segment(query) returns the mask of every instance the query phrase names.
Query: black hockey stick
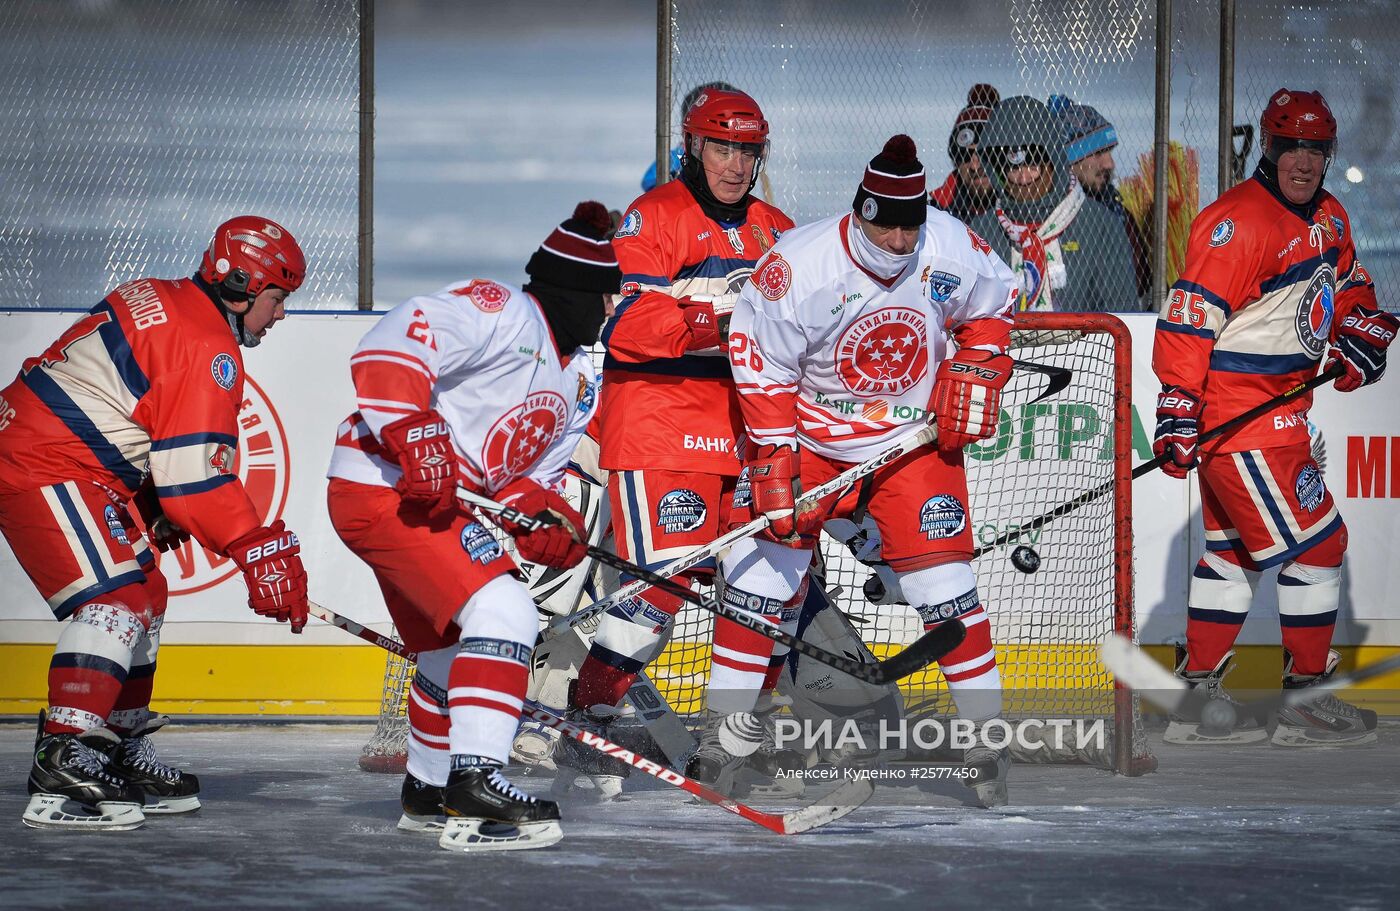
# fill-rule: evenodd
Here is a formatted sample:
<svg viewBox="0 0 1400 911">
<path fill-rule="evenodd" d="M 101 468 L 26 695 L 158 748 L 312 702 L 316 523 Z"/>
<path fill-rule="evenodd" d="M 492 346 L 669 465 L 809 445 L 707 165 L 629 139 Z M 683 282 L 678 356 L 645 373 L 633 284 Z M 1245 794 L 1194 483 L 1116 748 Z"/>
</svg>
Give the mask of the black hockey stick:
<svg viewBox="0 0 1400 911">
<path fill-rule="evenodd" d="M 1229 730 L 1241 715 L 1260 717 L 1285 707 L 1305 704 L 1363 681 L 1400 671 L 1400 655 L 1394 655 L 1343 674 L 1332 676 L 1322 683 L 1304 688 L 1286 690 L 1237 706 L 1222 698 L 1212 698 L 1204 687 L 1193 688 L 1159 663 L 1126 636 L 1111 633 L 1101 644 L 1100 656 L 1103 663 L 1123 685 L 1139 693 L 1168 712 L 1188 721 L 1203 722 Z"/>
<path fill-rule="evenodd" d="M 1067 368 L 1021 360 L 1013 360 L 1014 369 L 1043 374 L 1049 378 L 1047 388 L 1038 394 L 1029 404 L 1036 402 L 1055 394 L 1067 388 L 1072 379 L 1072 371 Z"/>
<path fill-rule="evenodd" d="M 1340 360 L 1330 368 L 1274 397 L 1248 410 L 1218 426 L 1200 434 L 1199 442 L 1203 443 L 1227 433 L 1264 414 L 1343 374 L 1346 370 Z M 1010 542 L 1018 540 L 1025 534 L 1033 531 L 1092 502 L 1113 489 L 1115 481 L 1109 480 L 1096 487 L 1086 491 L 1041 516 L 1007 531 L 991 542 L 978 547 L 973 554 L 974 559 Z M 1133 468 L 1131 478 L 1136 479 L 1160 468 L 1170 458 L 1167 452 Z"/>
<path fill-rule="evenodd" d="M 795 651 L 872 684 L 882 685 L 895 682 L 922 669 L 950 652 L 962 642 L 966 632 L 960 621 L 944 621 L 897 654 L 875 664 L 869 664 L 846 656 L 834 654 L 784 632 L 757 615 L 742 611 L 702 595 L 601 548 L 588 545 L 587 552 L 590 557 L 758 633 Z M 557 523 L 531 516 L 464 489 L 458 489 L 458 496 L 463 502 L 528 530 L 535 530 Z"/>
<path fill-rule="evenodd" d="M 874 792 L 873 782 L 865 778 L 848 781 L 814 803 L 785 814 L 767 813 L 725 797 L 680 773 L 644 758 L 598 735 L 585 731 L 546 708 L 532 701 L 526 701 L 522 715 L 549 727 L 619 761 L 774 832 L 786 835 L 797 834 L 817 828 L 847 815 L 865 803 Z M 415 661 L 417 655 L 404 645 L 311 601 L 308 613 L 326 622 L 409 661 Z"/>
</svg>

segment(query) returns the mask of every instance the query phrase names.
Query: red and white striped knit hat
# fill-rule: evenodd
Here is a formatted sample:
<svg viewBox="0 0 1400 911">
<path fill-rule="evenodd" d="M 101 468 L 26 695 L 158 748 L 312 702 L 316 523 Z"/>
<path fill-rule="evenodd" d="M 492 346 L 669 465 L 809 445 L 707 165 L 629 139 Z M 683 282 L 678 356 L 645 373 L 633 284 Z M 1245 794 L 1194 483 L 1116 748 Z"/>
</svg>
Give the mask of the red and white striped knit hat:
<svg viewBox="0 0 1400 911">
<path fill-rule="evenodd" d="M 876 225 L 910 227 L 924 224 L 927 218 L 926 178 L 923 165 L 919 162 L 915 143 L 908 135 L 898 134 L 889 139 L 880 153 L 870 160 L 853 202 L 853 209 L 861 218 Z"/>
</svg>

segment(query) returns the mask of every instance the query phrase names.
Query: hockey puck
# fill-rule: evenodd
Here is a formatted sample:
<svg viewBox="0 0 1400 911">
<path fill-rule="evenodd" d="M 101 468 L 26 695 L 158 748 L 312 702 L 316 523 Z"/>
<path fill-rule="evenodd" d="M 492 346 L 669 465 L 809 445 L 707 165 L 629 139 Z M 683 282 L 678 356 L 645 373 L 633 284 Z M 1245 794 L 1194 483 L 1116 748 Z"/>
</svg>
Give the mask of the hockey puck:
<svg viewBox="0 0 1400 911">
<path fill-rule="evenodd" d="M 1237 713 L 1234 707 L 1227 701 L 1223 699 L 1212 699 L 1203 706 L 1201 712 L 1200 728 L 1209 730 L 1218 734 L 1226 734 L 1232 731 L 1237 721 Z"/>
<path fill-rule="evenodd" d="M 1037 552 L 1026 545 L 1019 545 L 1013 551 L 1010 558 L 1014 567 L 1020 571 L 1027 574 L 1035 573 L 1038 569 L 1041 561 Z"/>
</svg>

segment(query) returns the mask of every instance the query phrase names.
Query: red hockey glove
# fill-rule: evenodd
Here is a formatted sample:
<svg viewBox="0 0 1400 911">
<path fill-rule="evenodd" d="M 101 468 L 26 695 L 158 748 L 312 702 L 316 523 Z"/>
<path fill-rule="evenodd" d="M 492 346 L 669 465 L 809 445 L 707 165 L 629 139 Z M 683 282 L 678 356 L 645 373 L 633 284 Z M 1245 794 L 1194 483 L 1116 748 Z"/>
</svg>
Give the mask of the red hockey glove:
<svg viewBox="0 0 1400 911">
<path fill-rule="evenodd" d="M 395 486 L 404 500 L 429 507 L 430 516 L 454 508 L 458 478 L 457 462 L 447 421 L 438 413 L 430 409 L 387 425 L 381 430 L 380 438 L 388 453 L 398 461 L 403 475 Z"/>
<path fill-rule="evenodd" d="M 585 520 L 563 497 L 531 480 L 522 478 L 512 482 L 500 491 L 500 502 L 536 518 L 558 521 L 531 532 L 506 522 L 506 529 L 513 537 L 518 551 L 523 559 L 557 569 L 569 569 L 579 564 L 587 555 L 587 534 Z"/>
<path fill-rule="evenodd" d="M 1340 360 L 1346 371 L 1334 381 L 1334 387 L 1341 392 L 1349 392 L 1378 381 L 1386 369 L 1386 349 L 1395 338 L 1400 322 L 1393 314 L 1358 306 L 1338 325 L 1329 354 L 1326 369 Z"/>
<path fill-rule="evenodd" d="M 153 482 L 148 478 L 137 490 L 132 501 L 141 517 L 146 530 L 146 535 L 151 545 L 161 552 L 171 551 L 190 539 L 190 533 L 170 520 L 165 514 L 154 489 Z"/>
<path fill-rule="evenodd" d="M 1154 455 L 1161 456 L 1165 453 L 1168 457 L 1161 467 L 1163 471 L 1173 477 L 1184 479 L 1198 461 L 1198 447 L 1199 419 L 1204 403 L 1193 394 L 1179 386 L 1164 386 L 1158 398 L 1156 413 L 1157 422 L 1153 447 Z"/>
<path fill-rule="evenodd" d="M 279 520 L 270 527 L 260 527 L 240 537 L 229 545 L 228 553 L 243 572 L 249 592 L 249 606 L 258 615 L 276 618 L 280 622 L 291 622 L 292 633 L 300 633 L 306 624 L 308 615 L 307 578 L 299 555 L 300 549 L 297 535 L 285 529 L 283 521 Z"/>
<path fill-rule="evenodd" d="M 813 532 L 815 509 L 808 508 L 799 513 L 795 511 L 795 502 L 801 494 L 800 463 L 798 453 L 789 446 L 763 445 L 757 447 L 746 465 L 754 514 L 768 517 L 771 525 L 759 534 L 765 539 L 789 546 L 798 546 L 801 541 L 800 535 Z"/>
<path fill-rule="evenodd" d="M 955 450 L 990 436 L 996 432 L 1000 407 L 1000 395 L 1012 372 L 1013 362 L 1009 356 L 969 347 L 961 350 L 938 366 L 930 409 L 935 413 L 939 432 L 938 447 L 947 450 Z"/>
<path fill-rule="evenodd" d="M 724 347 L 726 341 L 729 318 L 732 306 L 726 309 L 709 299 L 687 297 L 680 300 L 681 311 L 690 333 L 690 339 L 686 349 L 692 351 Z"/>
</svg>

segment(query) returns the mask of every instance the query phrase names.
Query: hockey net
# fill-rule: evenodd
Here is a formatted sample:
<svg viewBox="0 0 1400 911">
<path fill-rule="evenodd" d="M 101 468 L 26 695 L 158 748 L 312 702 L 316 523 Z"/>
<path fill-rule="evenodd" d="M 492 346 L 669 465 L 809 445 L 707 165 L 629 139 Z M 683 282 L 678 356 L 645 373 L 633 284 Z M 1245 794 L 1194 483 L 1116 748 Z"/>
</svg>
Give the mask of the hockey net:
<svg viewBox="0 0 1400 911">
<path fill-rule="evenodd" d="M 1148 751 L 1135 698 L 1117 687 L 1097 658 L 1097 645 L 1110 631 L 1136 636 L 1132 601 L 1130 343 L 1127 330 L 1115 316 L 1096 314 L 1024 314 L 1018 315 L 1012 353 L 1017 359 L 1070 370 L 1070 382 L 1062 392 L 1036 399 L 1048 387 L 1045 375 L 1019 369 L 1006 389 L 997 435 L 965 450 L 974 541 L 984 551 L 974 562 L 979 594 L 992 622 L 1007 719 L 1063 719 L 1100 726 L 1107 734 L 1100 748 L 1016 755 L 1024 761 L 1081 761 L 1131 775 L 1151 770 L 1156 764 Z M 828 588 L 876 657 L 884 658 L 915 640 L 923 631 L 915 610 L 878 593 L 871 568 L 856 559 L 845 544 L 824 534 L 822 546 Z M 679 716 L 698 720 L 704 708 L 713 621 L 710 613 L 687 605 L 678 616 L 667 645 L 648 671 Z M 401 770 L 406 743 L 405 698 L 412 667 L 391 656 L 387 666 L 379 725 L 359 762 L 373 771 Z M 907 718 L 952 716 L 951 698 L 936 665 L 901 682 Z M 1008 532 L 1105 483 L 1109 492 L 1048 523 L 1007 540 Z M 1009 556 L 1020 544 L 1032 548 L 1040 558 L 1039 570 L 1029 574 L 1014 568 Z"/>
</svg>

